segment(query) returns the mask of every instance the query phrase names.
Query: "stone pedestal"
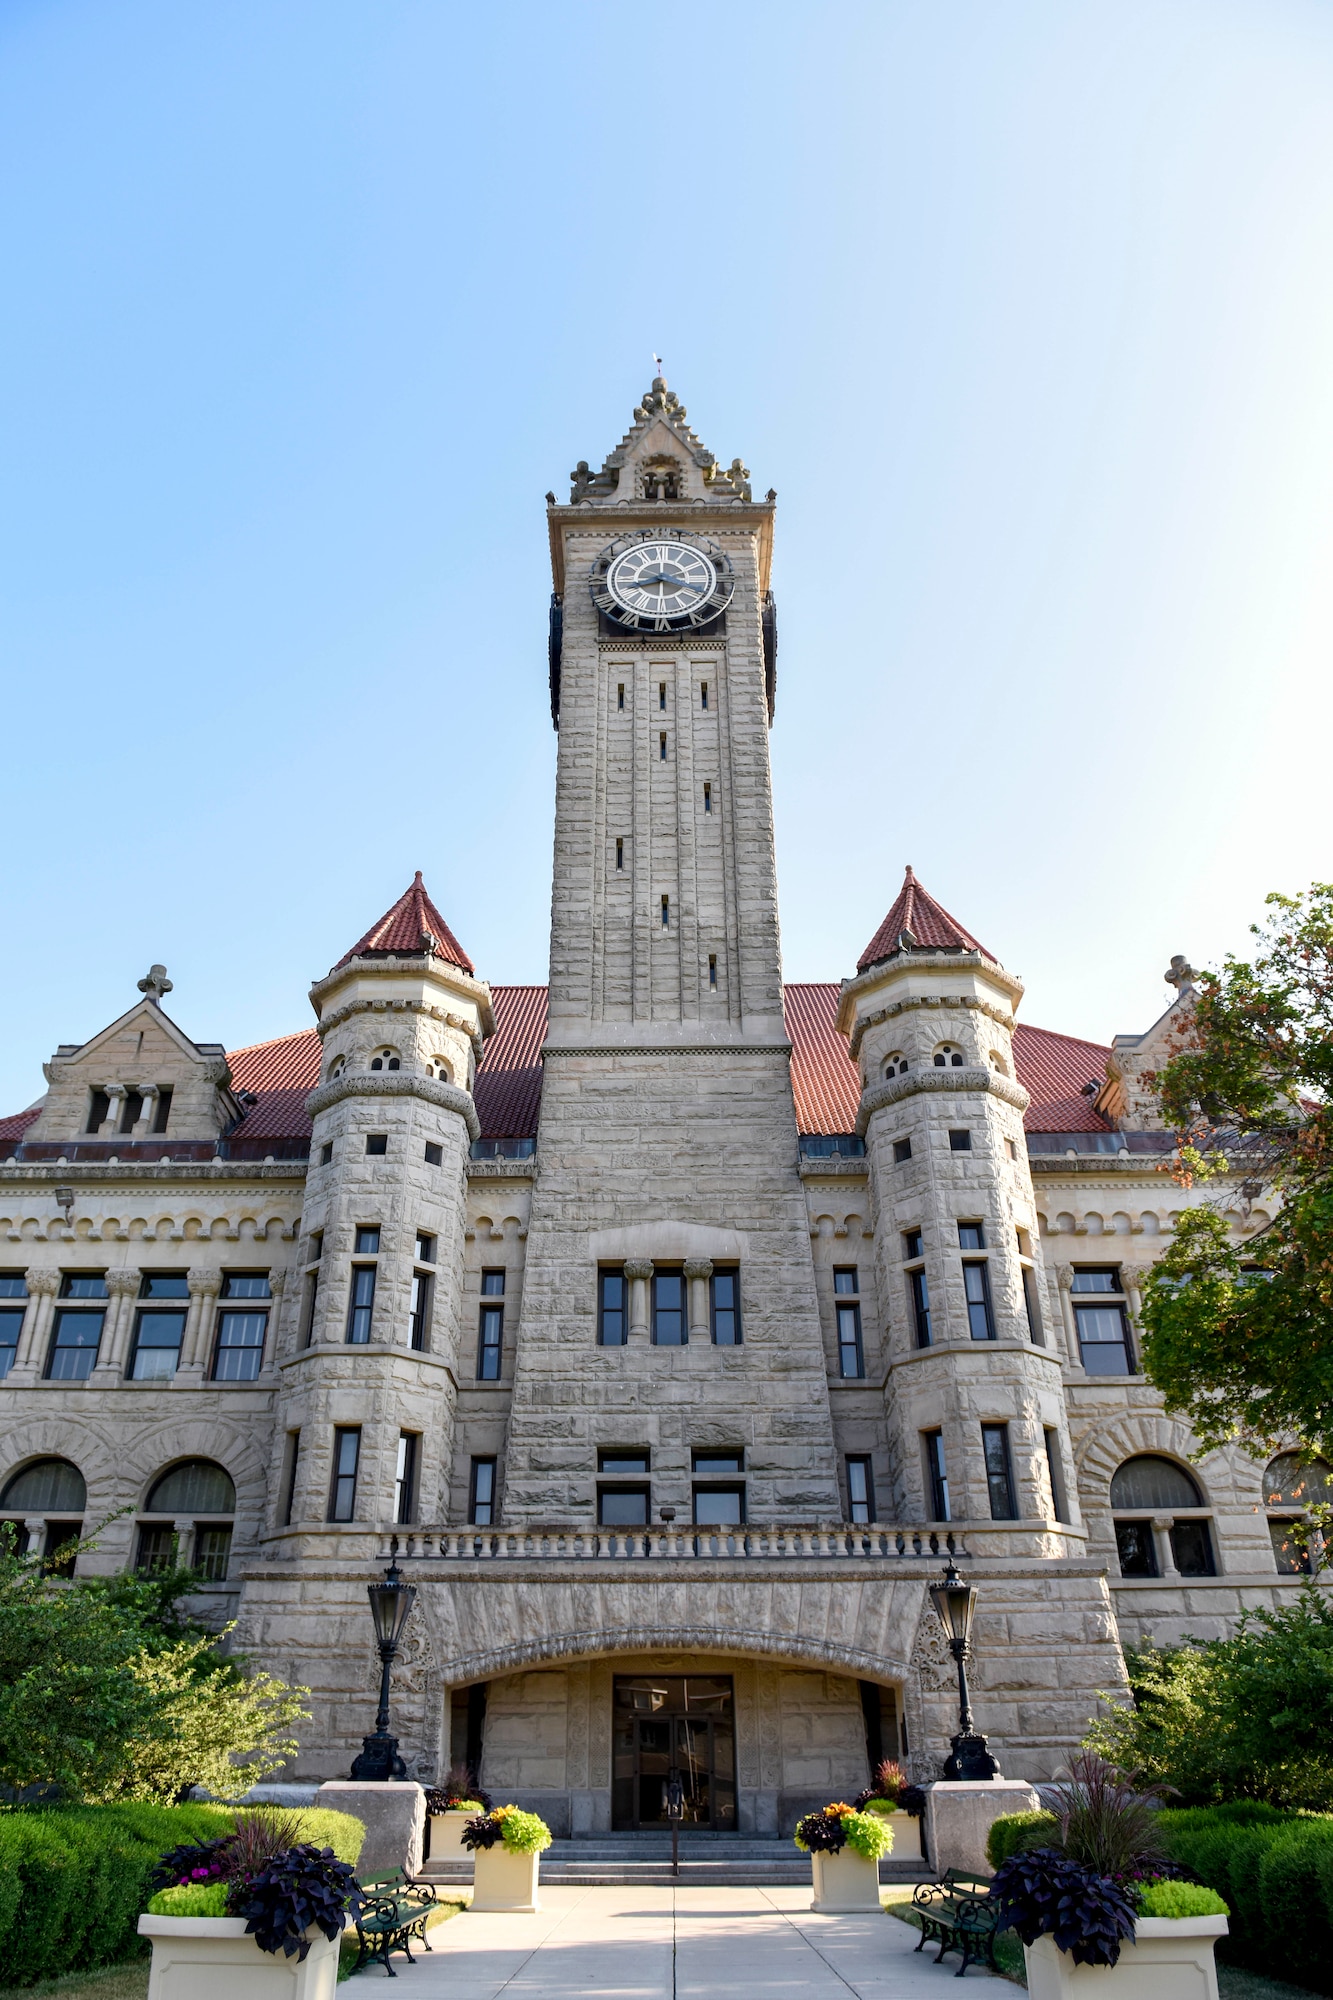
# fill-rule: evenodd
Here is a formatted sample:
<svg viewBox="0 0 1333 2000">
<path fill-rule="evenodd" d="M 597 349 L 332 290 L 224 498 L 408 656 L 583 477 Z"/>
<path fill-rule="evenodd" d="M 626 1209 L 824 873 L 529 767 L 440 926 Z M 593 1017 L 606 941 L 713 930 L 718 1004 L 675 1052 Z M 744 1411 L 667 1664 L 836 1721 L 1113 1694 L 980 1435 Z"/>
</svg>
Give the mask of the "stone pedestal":
<svg viewBox="0 0 1333 2000">
<path fill-rule="evenodd" d="M 1000 1779 L 976 1783 L 938 1782 L 927 1788 L 926 1840 L 932 1866 L 940 1876 L 950 1867 L 986 1877 L 993 1872 L 986 1855 L 986 1839 L 992 1822 L 1003 1815 L 1040 1809 L 1040 1800 L 1031 1786 L 1023 1781 Z"/>
<path fill-rule="evenodd" d="M 356 1871 L 361 1879 L 400 1868 L 411 1877 L 421 1871 L 425 1817 L 425 1794 L 422 1786 L 414 1782 L 375 1783 L 344 1780 L 327 1782 L 320 1786 L 315 1799 L 316 1806 L 351 1814 L 363 1822 L 367 1832 Z"/>
</svg>

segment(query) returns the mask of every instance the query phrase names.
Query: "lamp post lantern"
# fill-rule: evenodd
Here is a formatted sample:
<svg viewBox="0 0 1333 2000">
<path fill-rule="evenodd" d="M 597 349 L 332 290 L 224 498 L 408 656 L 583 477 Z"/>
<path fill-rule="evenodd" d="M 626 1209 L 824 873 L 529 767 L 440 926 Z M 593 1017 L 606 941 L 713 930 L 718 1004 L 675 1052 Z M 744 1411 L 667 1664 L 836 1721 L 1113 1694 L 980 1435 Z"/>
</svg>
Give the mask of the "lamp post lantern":
<svg viewBox="0 0 1333 2000">
<path fill-rule="evenodd" d="M 403 1583 L 397 1560 L 397 1537 L 391 1542 L 391 1561 L 383 1581 L 368 1586 L 368 1595 L 381 1662 L 381 1681 L 374 1733 L 364 1738 L 362 1750 L 352 1764 L 350 1775 L 355 1782 L 386 1782 L 406 1779 L 406 1765 L 399 1754 L 397 1738 L 389 1732 L 389 1694 L 392 1663 L 398 1652 L 402 1634 L 417 1595 L 415 1587 Z"/>
<path fill-rule="evenodd" d="M 964 1662 L 970 1650 L 970 1636 L 977 1595 L 976 1589 L 962 1580 L 951 1556 L 943 1579 L 928 1591 L 957 1666 L 959 1694 L 959 1729 L 952 1739 L 952 1751 L 944 1766 L 945 1782 L 974 1782 L 992 1780 L 1001 1775 L 997 1760 L 989 1751 L 985 1735 L 975 1731 Z"/>
</svg>

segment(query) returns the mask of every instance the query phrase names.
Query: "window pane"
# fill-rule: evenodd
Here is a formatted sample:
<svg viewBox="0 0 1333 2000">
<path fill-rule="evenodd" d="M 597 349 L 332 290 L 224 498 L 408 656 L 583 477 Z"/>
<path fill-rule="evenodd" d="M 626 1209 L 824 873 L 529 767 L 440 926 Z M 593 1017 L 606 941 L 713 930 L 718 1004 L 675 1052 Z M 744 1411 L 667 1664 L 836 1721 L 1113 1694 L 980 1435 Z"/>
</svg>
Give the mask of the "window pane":
<svg viewBox="0 0 1333 2000">
<path fill-rule="evenodd" d="M 909 1285 L 912 1301 L 917 1343 L 920 1348 L 931 1345 L 931 1324 L 927 1278 L 924 1269 L 909 1274 Z"/>
<path fill-rule="evenodd" d="M 927 1467 L 931 1492 L 930 1497 L 933 1510 L 932 1518 L 945 1523 L 951 1519 L 950 1502 L 942 1436 L 941 1432 L 925 1433 Z"/>
<path fill-rule="evenodd" d="M 970 1333 L 973 1340 L 988 1340 L 996 1337 L 991 1313 L 987 1265 L 982 1263 L 964 1264 L 963 1269 Z"/>
<path fill-rule="evenodd" d="M 131 1378 L 136 1381 L 169 1379 L 176 1371 L 187 1315 L 182 1312 L 165 1313 L 141 1313 L 138 1318 Z"/>
<path fill-rule="evenodd" d="M 919 1230 L 913 1230 L 905 1233 L 903 1238 L 905 1259 L 910 1261 L 923 1256 L 923 1233 Z"/>
<path fill-rule="evenodd" d="M 982 1426 L 982 1437 L 992 1519 L 1006 1520 L 1018 1518 L 1010 1464 L 1007 1426 Z"/>
<path fill-rule="evenodd" d="M 1146 1522 L 1128 1522 L 1116 1521 L 1115 1528 L 1121 1573 L 1126 1576 L 1156 1577 L 1158 1572 L 1154 1542 L 1150 1524 Z"/>
<path fill-rule="evenodd" d="M 484 1306 L 481 1310 L 478 1367 L 478 1378 L 484 1380 L 500 1380 L 503 1337 L 503 1306 Z"/>
<path fill-rule="evenodd" d="M 1269 1519 L 1269 1529 L 1277 1570 L 1284 1574 L 1307 1574 L 1311 1571 L 1309 1548 L 1296 1540 L 1293 1531 L 1299 1525 L 1294 1520 Z"/>
<path fill-rule="evenodd" d="M 859 1292 L 858 1271 L 856 1267 L 834 1269 L 834 1293 L 840 1295 L 856 1296 Z"/>
<path fill-rule="evenodd" d="M 858 1305 L 842 1305 L 837 1308 L 837 1324 L 841 1377 L 851 1379 L 863 1377 L 864 1372 L 861 1339 L 860 1309 Z"/>
<path fill-rule="evenodd" d="M 51 1511 L 81 1513 L 86 1503 L 86 1490 L 83 1476 L 74 1465 L 60 1458 L 47 1458 L 28 1465 L 9 1481 L 0 1497 L 0 1504 L 6 1509 L 31 1513 Z"/>
<path fill-rule="evenodd" d="M 139 1296 L 144 1300 L 185 1299 L 189 1297 L 187 1276 L 184 1272 L 176 1273 L 145 1273 L 142 1279 Z"/>
<path fill-rule="evenodd" d="M 105 1300 L 108 1296 L 104 1273 L 78 1274 L 66 1273 L 62 1279 L 60 1296 L 65 1298 Z"/>
<path fill-rule="evenodd" d="M 13 1364 L 24 1317 L 24 1308 L 0 1308 L 0 1380 L 8 1374 Z"/>
<path fill-rule="evenodd" d="M 603 1270 L 599 1274 L 599 1343 L 605 1345 L 626 1345 L 625 1294 L 626 1283 L 622 1271 Z"/>
<path fill-rule="evenodd" d="M 1265 1504 L 1269 1506 L 1288 1504 L 1306 1506 L 1316 1501 L 1325 1502 L 1333 1498 L 1333 1469 L 1321 1458 L 1304 1462 L 1298 1453 L 1284 1453 L 1275 1459 L 1266 1470 L 1263 1483 Z"/>
<path fill-rule="evenodd" d="M 476 1525 L 488 1526 L 493 1524 L 494 1512 L 496 1460 L 487 1458 L 479 1458 L 472 1461 L 471 1489 L 469 1518 Z"/>
<path fill-rule="evenodd" d="M 1183 1576 L 1211 1576 L 1214 1572 L 1209 1531 L 1207 1521 L 1176 1521 L 1170 1531 L 1172 1550 L 1177 1568 Z"/>
<path fill-rule="evenodd" d="M 1151 1509 L 1157 1511 L 1178 1508 L 1190 1508 L 1203 1504 L 1200 1490 L 1190 1474 L 1172 1460 L 1156 1455 L 1140 1455 L 1123 1462 L 1113 1475 L 1110 1487 L 1111 1506 L 1115 1509 Z"/>
<path fill-rule="evenodd" d="M 712 1336 L 717 1345 L 739 1345 L 741 1341 L 739 1286 L 739 1274 L 734 1271 L 716 1271 L 711 1279 Z"/>
<path fill-rule="evenodd" d="M 377 1267 L 373 1265 L 352 1267 L 351 1287 L 347 1341 L 351 1344 L 365 1344 L 371 1341 Z"/>
<path fill-rule="evenodd" d="M 0 1299 L 26 1299 L 28 1295 L 25 1275 L 21 1273 L 9 1272 L 0 1274 Z"/>
<path fill-rule="evenodd" d="M 356 1482 L 359 1457 L 360 1431 L 356 1429 L 340 1429 L 335 1432 L 330 1518 L 336 1522 L 351 1521 L 355 1515 Z"/>
<path fill-rule="evenodd" d="M 267 1322 L 266 1313 L 240 1312 L 225 1312 L 220 1316 L 216 1359 L 213 1373 L 215 1380 L 255 1380 L 260 1372 Z"/>
<path fill-rule="evenodd" d="M 1078 1269 L 1072 1275 L 1071 1290 L 1075 1293 L 1117 1293 L 1121 1291 L 1119 1267 L 1108 1267 L 1099 1269 Z"/>
<path fill-rule="evenodd" d="M 624 1474 L 647 1473 L 650 1468 L 650 1457 L 647 1451 L 619 1450 L 607 1448 L 598 1452 L 598 1470 L 605 1473 Z"/>
<path fill-rule="evenodd" d="M 744 1488 L 709 1490 L 696 1489 L 694 1495 L 694 1520 L 697 1525 L 740 1525 L 744 1519 Z"/>
<path fill-rule="evenodd" d="M 210 1460 L 192 1459 L 178 1465 L 155 1483 L 148 1496 L 147 1511 L 189 1514 L 229 1514 L 234 1511 L 236 1496 L 232 1479 L 223 1467 Z"/>
<path fill-rule="evenodd" d="M 394 1506 L 394 1521 L 400 1524 L 410 1524 L 415 1516 L 415 1492 L 418 1439 L 416 1434 L 402 1432 L 399 1439 L 395 1475 Z"/>
<path fill-rule="evenodd" d="M 1037 1302 L 1035 1274 L 1030 1267 L 1022 1266 L 1022 1279 L 1026 1317 L 1030 1337 L 1035 1344 L 1045 1345 Z"/>
<path fill-rule="evenodd" d="M 698 1450 L 694 1452 L 692 1461 L 694 1471 L 712 1476 L 720 1476 L 731 1473 L 738 1474 L 743 1471 L 743 1451 L 727 1449 L 718 1451 Z"/>
<path fill-rule="evenodd" d="M 985 1248 L 984 1227 L 979 1223 L 960 1223 L 958 1227 L 959 1243 L 961 1250 L 980 1250 Z"/>
<path fill-rule="evenodd" d="M 486 1297 L 503 1297 L 505 1289 L 505 1271 L 501 1269 L 483 1270 L 481 1284 L 481 1296 Z"/>
<path fill-rule="evenodd" d="M 870 1461 L 867 1457 L 855 1456 L 847 1458 L 847 1472 L 850 1520 L 857 1524 L 868 1523 L 874 1519 L 874 1503 Z"/>
<path fill-rule="evenodd" d="M 201 1527 L 197 1532 L 193 1566 L 202 1572 L 206 1581 L 223 1582 L 227 1574 L 233 1530 L 226 1526 Z"/>
<path fill-rule="evenodd" d="M 105 1315 L 100 1312 L 61 1311 L 57 1314 L 53 1346 L 47 1378 L 54 1380 L 86 1380 L 95 1365 Z"/>
<path fill-rule="evenodd" d="M 140 1527 L 136 1563 L 136 1567 L 140 1572 L 149 1573 L 164 1571 L 174 1568 L 180 1559 L 174 1525 L 156 1525 Z"/>
<path fill-rule="evenodd" d="M 684 1278 L 679 1272 L 654 1272 L 652 1281 L 653 1291 L 653 1338 L 656 1345 L 680 1345 L 685 1343 Z"/>
<path fill-rule="evenodd" d="M 229 1299 L 269 1299 L 271 1295 L 268 1272 L 243 1274 L 229 1274 L 223 1279 L 222 1296 Z"/>
<path fill-rule="evenodd" d="M 647 1524 L 649 1498 L 647 1489 L 625 1489 L 608 1488 L 599 1490 L 599 1523 L 608 1526 L 643 1526 Z"/>
<path fill-rule="evenodd" d="M 1077 1306 L 1075 1314 L 1084 1367 L 1090 1374 L 1121 1375 L 1131 1373 L 1126 1322 L 1121 1307 L 1095 1307 Z"/>
</svg>

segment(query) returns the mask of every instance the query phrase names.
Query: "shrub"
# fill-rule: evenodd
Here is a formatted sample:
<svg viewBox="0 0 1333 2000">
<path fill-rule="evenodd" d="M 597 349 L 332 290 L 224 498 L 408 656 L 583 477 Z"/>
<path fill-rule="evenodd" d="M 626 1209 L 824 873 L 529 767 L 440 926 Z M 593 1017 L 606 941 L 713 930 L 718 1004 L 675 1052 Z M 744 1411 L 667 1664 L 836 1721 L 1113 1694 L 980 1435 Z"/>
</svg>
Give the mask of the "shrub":
<svg viewBox="0 0 1333 2000">
<path fill-rule="evenodd" d="M 992 1869 L 997 1869 L 1014 1854 L 1049 1845 L 1058 1837 L 1058 1822 L 1052 1812 L 1040 1810 L 1003 1815 L 992 1822 L 987 1837 L 986 1854 Z"/>
<path fill-rule="evenodd" d="M 1163 1812 L 1159 1820 L 1171 1856 L 1224 1898 L 1230 1907 L 1230 1935 L 1223 1954 L 1231 1960 L 1264 1972 L 1279 1966 L 1323 1993 L 1333 1990 L 1333 1971 L 1328 1962 L 1328 1928 L 1333 1916 L 1333 1817 L 1281 1813 L 1253 1801 L 1215 1807 Z"/>
<path fill-rule="evenodd" d="M 1198 1884 L 1175 1880 L 1162 1880 L 1145 1884 L 1139 1892 L 1139 1915 L 1146 1917 L 1179 1920 L 1202 1916 L 1230 1916 L 1229 1908 L 1222 1898 L 1213 1890 Z"/>
<path fill-rule="evenodd" d="M 359 1859 L 365 1840 L 365 1824 L 354 1816 L 328 1808 L 311 1807 L 296 1811 L 293 1816 L 296 1822 L 296 1842 L 330 1848 L 338 1859 L 355 1866 Z"/>
<path fill-rule="evenodd" d="M 153 1914 L 180 1917 L 192 1916 L 219 1917 L 227 1914 L 228 1883 L 220 1879 L 216 1881 L 170 1886 L 156 1892 L 149 1900 L 148 1911 Z"/>
<path fill-rule="evenodd" d="M 1119 1960 L 1121 1942 L 1134 1936 L 1134 1911 L 1124 1891 L 1113 1881 L 1050 1847 L 1013 1855 L 992 1878 L 989 1895 L 999 1905 L 999 1929 L 1013 1928 L 1027 1946 L 1043 1935 L 1051 1935 L 1059 1950 L 1069 1953 L 1075 1964 L 1114 1966 Z"/>
</svg>

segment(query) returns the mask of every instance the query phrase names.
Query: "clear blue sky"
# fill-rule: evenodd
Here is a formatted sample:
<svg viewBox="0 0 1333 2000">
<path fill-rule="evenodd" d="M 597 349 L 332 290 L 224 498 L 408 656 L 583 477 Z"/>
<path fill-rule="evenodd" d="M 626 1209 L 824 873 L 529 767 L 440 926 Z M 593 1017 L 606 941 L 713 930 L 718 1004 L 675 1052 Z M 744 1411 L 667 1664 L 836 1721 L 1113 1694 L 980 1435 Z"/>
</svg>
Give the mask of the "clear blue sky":
<svg viewBox="0 0 1333 2000">
<path fill-rule="evenodd" d="M 305 1025 L 305 988 L 422 869 L 481 972 L 497 982 L 545 978 L 554 751 L 545 694 L 545 492 L 619 440 L 659 352 L 705 443 L 779 491 L 780 694 L 773 740 L 786 974 L 805 979 L 847 975 L 895 893 L 904 863 L 1028 984 L 1027 1019 L 1098 1038 L 1146 1025 L 1169 996 L 1159 977 L 1173 950 L 1204 960 L 1241 944 L 1266 891 L 1332 875 L 1328 770 L 1333 629 L 1333 7 L 1296 0 L 949 0 L 651 6 L 449 5 L 443 0 L 4 0 L 0 10 L 0 633 L 6 754 L 0 1111 L 30 1102 L 54 1044 L 84 1039 L 129 1004 L 151 959 L 168 963 L 186 1032 L 234 1046 Z"/>
</svg>

